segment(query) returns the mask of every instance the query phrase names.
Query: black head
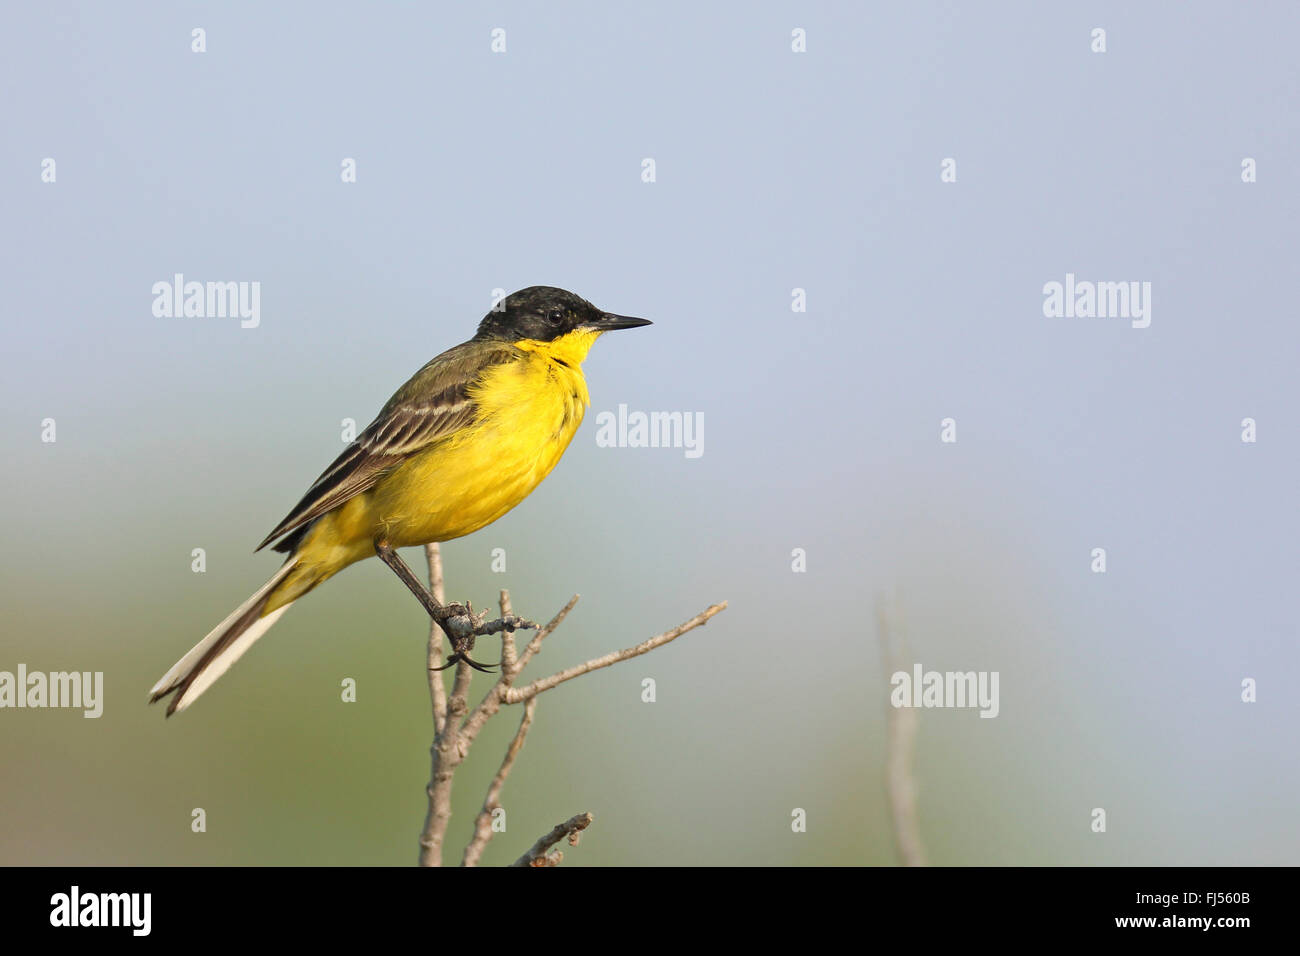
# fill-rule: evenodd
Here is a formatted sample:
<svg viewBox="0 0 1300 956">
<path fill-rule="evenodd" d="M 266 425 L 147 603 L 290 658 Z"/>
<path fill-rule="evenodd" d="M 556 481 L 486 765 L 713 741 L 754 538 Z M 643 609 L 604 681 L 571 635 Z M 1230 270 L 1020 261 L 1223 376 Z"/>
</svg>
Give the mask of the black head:
<svg viewBox="0 0 1300 956">
<path fill-rule="evenodd" d="M 575 331 L 603 332 L 652 324 L 647 320 L 606 313 L 575 294 L 555 287 L 532 286 L 511 294 L 498 305 L 496 310 L 489 312 L 480 323 L 475 339 L 514 341 L 525 339 L 550 341 Z"/>
</svg>

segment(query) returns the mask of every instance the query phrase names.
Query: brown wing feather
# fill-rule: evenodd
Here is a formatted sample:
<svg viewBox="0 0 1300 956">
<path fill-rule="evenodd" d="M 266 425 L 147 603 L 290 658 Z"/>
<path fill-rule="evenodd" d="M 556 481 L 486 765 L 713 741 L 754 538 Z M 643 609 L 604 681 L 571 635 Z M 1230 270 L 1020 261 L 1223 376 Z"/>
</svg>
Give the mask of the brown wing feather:
<svg viewBox="0 0 1300 956">
<path fill-rule="evenodd" d="M 292 549 L 309 523 L 373 486 L 408 457 L 472 422 L 477 411 L 469 390 L 487 366 L 511 360 L 518 351 L 511 347 L 468 342 L 447 351 L 426 365 L 392 397 L 377 417 L 314 482 L 301 500 L 255 550 L 260 550 L 284 535 L 292 536 L 275 547 L 278 552 Z"/>
</svg>

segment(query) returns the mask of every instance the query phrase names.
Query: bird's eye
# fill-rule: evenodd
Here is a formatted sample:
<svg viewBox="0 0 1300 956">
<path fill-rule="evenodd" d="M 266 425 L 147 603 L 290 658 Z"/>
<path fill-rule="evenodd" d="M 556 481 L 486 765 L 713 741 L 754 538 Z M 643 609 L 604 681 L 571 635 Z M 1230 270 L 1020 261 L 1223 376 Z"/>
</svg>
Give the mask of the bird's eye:
<svg viewBox="0 0 1300 956">
<path fill-rule="evenodd" d="M 548 323 L 554 326 L 559 326 L 563 323 L 565 315 L 563 311 L 557 309 L 549 312 L 546 317 Z"/>
</svg>

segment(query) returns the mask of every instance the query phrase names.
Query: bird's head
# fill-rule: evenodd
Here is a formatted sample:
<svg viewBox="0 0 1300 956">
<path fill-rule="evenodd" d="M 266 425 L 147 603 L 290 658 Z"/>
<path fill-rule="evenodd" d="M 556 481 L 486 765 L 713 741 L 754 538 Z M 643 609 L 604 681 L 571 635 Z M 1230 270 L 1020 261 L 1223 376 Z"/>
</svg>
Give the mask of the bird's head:
<svg viewBox="0 0 1300 956">
<path fill-rule="evenodd" d="M 649 320 L 607 313 L 572 292 L 550 286 L 533 286 L 515 292 L 508 296 L 486 315 L 480 324 L 475 338 L 512 342 L 529 341 L 542 343 L 555 342 L 569 336 L 585 341 L 588 346 L 596 337 L 607 331 L 639 327 L 651 324 Z"/>
</svg>

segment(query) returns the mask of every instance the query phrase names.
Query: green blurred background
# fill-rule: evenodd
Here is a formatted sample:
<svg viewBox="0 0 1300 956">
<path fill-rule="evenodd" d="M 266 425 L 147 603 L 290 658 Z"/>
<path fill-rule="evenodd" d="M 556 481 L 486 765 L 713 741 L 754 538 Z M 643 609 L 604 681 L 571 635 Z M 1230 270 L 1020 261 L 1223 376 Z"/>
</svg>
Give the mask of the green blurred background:
<svg viewBox="0 0 1300 956">
<path fill-rule="evenodd" d="M 583 600 L 534 665 L 534 677 L 646 638 L 725 598 L 728 611 L 664 649 L 549 692 L 504 795 L 508 825 L 483 862 L 506 863 L 557 822 L 587 809 L 596 819 L 569 864 L 893 864 L 883 780 L 886 691 L 873 606 L 879 594 L 902 602 L 912 651 L 927 669 L 999 671 L 1002 712 L 922 711 L 916 757 L 919 817 L 929 859 L 938 864 L 1295 863 L 1297 859 L 1296 447 L 1292 272 L 1298 189 L 1278 171 L 1297 154 L 1294 6 L 1261 6 L 1232 19 L 1212 5 L 1074 12 L 1024 3 L 967 11 L 936 3 L 892 9 L 672 3 L 621 11 L 593 4 L 465 8 L 53 5 L 12 10 L 0 64 L 12 94 L 2 104 L 6 373 L 0 386 L 6 545 L 0 556 L 0 669 L 104 671 L 107 703 L 97 721 L 73 711 L 0 710 L 0 864 L 412 864 L 423 819 L 431 734 L 422 611 L 377 561 L 354 567 L 302 602 L 191 710 L 170 721 L 144 703 L 153 680 L 277 567 L 250 550 L 340 449 L 341 420 L 364 424 L 423 361 L 471 334 L 494 289 L 553 283 L 656 325 L 601 340 L 586 363 L 594 408 L 560 466 L 523 505 L 485 531 L 445 546 L 448 596 L 486 606 L 507 586 L 519 613 L 545 620 L 576 591 Z M 1065 275 L 1154 283 L 1153 323 L 1044 319 L 1040 289 Z M 262 282 L 262 321 L 154 318 L 150 287 L 178 271 L 192 279 Z M 595 446 L 595 414 L 619 406 L 704 414 L 704 453 Z M 457 777 L 448 856 L 455 860 L 518 716 L 497 718 Z M 1270 172 L 1248 187 L 1237 176 L 1243 155 Z M 1089 29 L 1107 26 L 1111 52 L 1089 53 Z M 959 182 L 940 184 L 939 160 L 958 157 Z M 1257 445 L 1238 441 L 1244 416 L 1261 422 Z M 939 443 L 939 420 L 957 418 L 958 444 Z M 1239 702 L 1244 677 L 1259 681 L 1259 703 Z M 791 28 L 808 30 L 808 53 L 790 52 Z M 358 183 L 339 182 L 342 158 L 357 159 Z M 1108 574 L 1088 571 L 1097 546 L 1108 548 Z M 190 52 L 192 27 L 207 29 L 208 53 Z M 1092 808 L 1107 808 L 1108 832 L 1090 832 Z M 488 50 L 496 26 L 507 28 L 508 53 Z M 45 156 L 58 160 L 56 184 L 39 181 Z M 794 287 L 808 290 L 808 312 L 790 312 Z M 657 182 L 640 182 L 642 158 L 656 158 Z M 190 832 L 194 807 L 207 811 L 207 833 Z M 191 572 L 191 549 L 206 549 L 207 572 Z M 57 443 L 40 442 L 44 418 L 57 420 Z M 791 572 L 792 549 L 807 550 L 807 572 Z M 492 549 L 505 548 L 507 573 L 491 572 Z M 791 832 L 793 809 L 807 810 L 807 833 Z"/>
</svg>

